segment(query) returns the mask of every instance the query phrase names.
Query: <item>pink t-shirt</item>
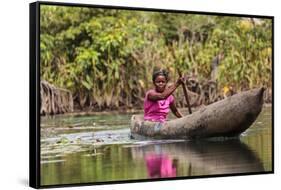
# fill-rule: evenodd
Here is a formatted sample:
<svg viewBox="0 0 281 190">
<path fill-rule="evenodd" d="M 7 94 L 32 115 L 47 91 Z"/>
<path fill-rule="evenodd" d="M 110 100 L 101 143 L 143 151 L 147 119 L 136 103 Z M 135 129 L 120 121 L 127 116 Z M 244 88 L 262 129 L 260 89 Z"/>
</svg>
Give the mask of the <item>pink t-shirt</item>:
<svg viewBox="0 0 281 190">
<path fill-rule="evenodd" d="M 149 90 L 146 94 L 144 102 L 144 120 L 148 120 L 152 121 L 163 122 L 165 121 L 169 111 L 169 108 L 170 104 L 174 102 L 174 97 L 171 95 L 167 98 L 163 100 L 154 101 L 150 101 L 148 98 L 148 93 L 152 92 L 150 91 L 156 91 L 154 90 Z"/>
</svg>

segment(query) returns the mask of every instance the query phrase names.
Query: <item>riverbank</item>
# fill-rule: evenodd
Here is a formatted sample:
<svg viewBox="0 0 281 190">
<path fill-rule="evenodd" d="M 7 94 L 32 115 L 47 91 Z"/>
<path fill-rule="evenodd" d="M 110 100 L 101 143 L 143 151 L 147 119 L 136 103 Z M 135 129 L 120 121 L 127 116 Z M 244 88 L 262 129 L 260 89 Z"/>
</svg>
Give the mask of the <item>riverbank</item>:
<svg viewBox="0 0 281 190">
<path fill-rule="evenodd" d="M 60 116 L 60 115 L 73 117 L 78 116 L 96 115 L 110 115 L 127 114 L 138 114 L 143 113 L 143 110 L 139 108 L 139 109 L 115 110 L 96 111 L 85 111 L 75 110 L 74 112 L 61 114 L 51 115 L 41 115 L 41 117 L 45 117 Z M 205 106 L 200 106 L 192 108 L 192 112 L 198 111 L 201 108 Z M 272 107 L 272 103 L 265 103 L 263 106 L 263 107 L 268 108 L 268 107 Z M 188 113 L 188 108 L 179 108 L 180 111 L 184 113 L 184 112 Z"/>
</svg>

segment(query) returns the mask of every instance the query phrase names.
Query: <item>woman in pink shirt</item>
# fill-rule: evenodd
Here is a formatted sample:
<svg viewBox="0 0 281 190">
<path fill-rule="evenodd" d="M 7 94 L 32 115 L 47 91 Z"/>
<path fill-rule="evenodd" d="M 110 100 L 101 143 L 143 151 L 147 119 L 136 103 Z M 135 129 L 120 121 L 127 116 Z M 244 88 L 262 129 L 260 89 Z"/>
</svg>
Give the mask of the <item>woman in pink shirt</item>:
<svg viewBox="0 0 281 190">
<path fill-rule="evenodd" d="M 179 78 L 176 83 L 168 87 L 167 88 L 168 77 L 168 73 L 164 70 L 160 70 L 153 73 L 153 83 L 155 87 L 154 89 L 148 90 L 145 97 L 144 104 L 144 120 L 160 122 L 164 122 L 165 121 L 168 114 L 170 108 L 175 116 L 179 118 L 183 116 L 182 115 L 176 107 L 175 104 L 174 98 L 172 94 L 181 83 L 182 85 L 184 80 L 183 78 Z"/>
</svg>

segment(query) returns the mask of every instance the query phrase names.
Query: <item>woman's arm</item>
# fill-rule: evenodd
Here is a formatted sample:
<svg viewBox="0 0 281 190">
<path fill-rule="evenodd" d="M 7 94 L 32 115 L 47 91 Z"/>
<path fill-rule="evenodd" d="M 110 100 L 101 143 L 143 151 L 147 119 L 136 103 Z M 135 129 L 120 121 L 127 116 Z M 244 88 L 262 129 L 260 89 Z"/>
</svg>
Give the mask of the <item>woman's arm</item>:
<svg viewBox="0 0 281 190">
<path fill-rule="evenodd" d="M 173 101 L 170 105 L 170 108 L 174 115 L 179 118 L 183 117 L 183 116 L 176 107 L 174 102 Z"/>
<path fill-rule="evenodd" d="M 148 99 L 152 101 L 156 101 L 165 99 L 171 95 L 179 85 L 180 84 L 176 83 L 174 84 L 168 88 L 167 88 L 161 93 L 153 91 L 151 91 L 148 95 Z"/>
<path fill-rule="evenodd" d="M 185 78 L 179 78 L 175 84 L 173 84 L 164 90 L 162 93 L 156 92 L 151 91 L 148 95 L 147 94 L 149 100 L 152 101 L 156 101 L 165 99 L 171 95 L 176 89 L 179 85 L 183 83 L 184 79 Z"/>
</svg>

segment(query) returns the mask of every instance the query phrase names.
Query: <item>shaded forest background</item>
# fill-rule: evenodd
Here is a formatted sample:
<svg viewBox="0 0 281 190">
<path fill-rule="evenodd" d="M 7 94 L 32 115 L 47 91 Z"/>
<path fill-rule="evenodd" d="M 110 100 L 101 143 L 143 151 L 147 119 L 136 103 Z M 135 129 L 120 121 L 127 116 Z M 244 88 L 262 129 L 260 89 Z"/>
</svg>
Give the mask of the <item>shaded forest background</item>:
<svg viewBox="0 0 281 190">
<path fill-rule="evenodd" d="M 64 98 L 73 100 L 75 108 L 81 110 L 93 110 L 142 108 L 143 100 L 146 91 L 152 87 L 152 72 L 155 67 L 160 67 L 168 70 L 171 82 L 178 78 L 177 69 L 181 70 L 183 73 L 195 75 L 198 80 L 203 81 L 211 79 L 212 61 L 219 53 L 224 52 L 224 57 L 220 63 L 216 80 L 216 87 L 219 92 L 230 85 L 237 92 L 256 87 L 265 86 L 271 93 L 272 85 L 272 19 L 264 19 L 223 16 L 216 16 L 193 14 L 154 12 L 73 7 L 51 6 L 43 5 L 40 10 L 40 67 L 41 81 L 45 81 L 63 90 L 65 94 L 71 94 L 72 98 Z M 181 92 L 177 91 L 175 95 L 179 98 L 183 98 Z"/>
</svg>

